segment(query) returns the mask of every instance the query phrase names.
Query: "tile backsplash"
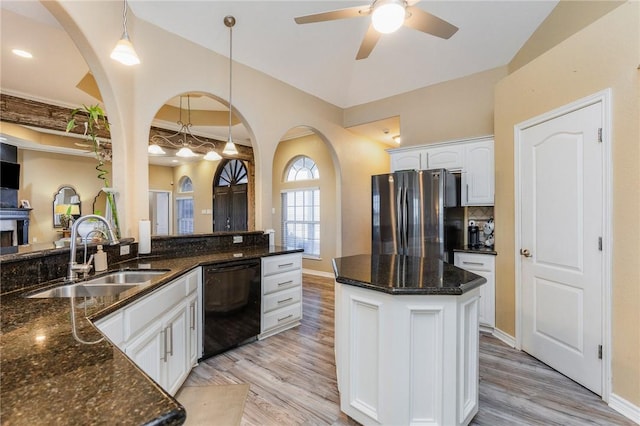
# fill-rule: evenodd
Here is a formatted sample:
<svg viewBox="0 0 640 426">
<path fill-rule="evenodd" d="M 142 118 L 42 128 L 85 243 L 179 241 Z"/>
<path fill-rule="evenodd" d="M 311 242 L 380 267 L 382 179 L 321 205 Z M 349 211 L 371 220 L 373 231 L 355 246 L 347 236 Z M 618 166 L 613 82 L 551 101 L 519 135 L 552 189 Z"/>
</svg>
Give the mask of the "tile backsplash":
<svg viewBox="0 0 640 426">
<path fill-rule="evenodd" d="M 466 214 L 466 221 L 467 225 L 470 220 L 474 220 L 480 229 L 480 240 L 483 244 L 485 237 L 483 230 L 483 226 L 489 219 L 494 217 L 494 206 L 468 206 Z M 496 237 L 494 233 L 494 238 Z"/>
</svg>

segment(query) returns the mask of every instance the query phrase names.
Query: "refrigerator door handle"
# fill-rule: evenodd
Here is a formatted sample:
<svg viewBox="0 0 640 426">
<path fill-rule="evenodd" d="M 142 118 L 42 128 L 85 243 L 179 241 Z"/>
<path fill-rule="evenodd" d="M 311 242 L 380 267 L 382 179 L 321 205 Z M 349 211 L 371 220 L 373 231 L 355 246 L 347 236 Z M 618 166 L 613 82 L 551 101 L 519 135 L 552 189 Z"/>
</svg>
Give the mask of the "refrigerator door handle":
<svg viewBox="0 0 640 426">
<path fill-rule="evenodd" d="M 408 220 L 408 188 L 405 188 L 402 204 L 403 226 L 402 230 L 403 240 L 404 238 L 403 249 L 404 249 L 403 254 L 408 254 L 409 246 L 409 239 L 408 235 L 409 231 Z"/>
<path fill-rule="evenodd" d="M 403 224 L 403 217 L 401 207 L 402 209 L 402 191 L 403 187 L 398 185 L 398 191 L 396 199 L 397 225 L 398 239 L 399 239 L 398 243 L 399 247 L 398 252 L 401 253 L 403 249 L 403 238 L 402 234 Z"/>
</svg>

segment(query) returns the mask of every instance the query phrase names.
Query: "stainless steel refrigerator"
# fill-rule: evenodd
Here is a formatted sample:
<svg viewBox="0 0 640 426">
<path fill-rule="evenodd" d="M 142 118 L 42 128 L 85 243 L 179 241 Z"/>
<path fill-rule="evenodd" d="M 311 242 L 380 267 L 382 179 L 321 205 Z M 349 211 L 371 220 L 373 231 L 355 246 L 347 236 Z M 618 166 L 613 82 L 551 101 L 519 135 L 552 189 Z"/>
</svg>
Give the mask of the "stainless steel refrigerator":
<svg viewBox="0 0 640 426">
<path fill-rule="evenodd" d="M 460 204 L 459 177 L 442 168 L 432 170 L 411 170 L 372 176 L 372 254 L 400 254 L 425 257 L 436 257 L 453 264 L 453 249 L 463 247 L 463 233 L 464 211 Z"/>
</svg>

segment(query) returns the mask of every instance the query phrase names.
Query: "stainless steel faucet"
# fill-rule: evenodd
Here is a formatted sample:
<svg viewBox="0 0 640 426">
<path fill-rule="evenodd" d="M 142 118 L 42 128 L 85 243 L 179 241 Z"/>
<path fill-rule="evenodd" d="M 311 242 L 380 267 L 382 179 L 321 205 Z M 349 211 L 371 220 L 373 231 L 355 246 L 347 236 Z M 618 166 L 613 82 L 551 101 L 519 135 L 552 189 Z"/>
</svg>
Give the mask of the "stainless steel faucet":
<svg viewBox="0 0 640 426">
<path fill-rule="evenodd" d="M 77 278 L 77 273 L 81 271 L 84 275 L 88 274 L 92 267 L 91 262 L 93 258 L 93 254 L 87 262 L 80 264 L 76 263 L 76 252 L 78 232 L 78 228 L 81 223 L 87 220 L 92 219 L 103 222 L 107 228 L 107 236 L 111 246 L 119 243 L 109 222 L 102 216 L 92 214 L 90 215 L 86 215 L 81 217 L 74 222 L 70 232 L 71 236 L 70 249 L 70 260 L 68 266 L 68 271 L 66 281 L 75 281 Z"/>
</svg>

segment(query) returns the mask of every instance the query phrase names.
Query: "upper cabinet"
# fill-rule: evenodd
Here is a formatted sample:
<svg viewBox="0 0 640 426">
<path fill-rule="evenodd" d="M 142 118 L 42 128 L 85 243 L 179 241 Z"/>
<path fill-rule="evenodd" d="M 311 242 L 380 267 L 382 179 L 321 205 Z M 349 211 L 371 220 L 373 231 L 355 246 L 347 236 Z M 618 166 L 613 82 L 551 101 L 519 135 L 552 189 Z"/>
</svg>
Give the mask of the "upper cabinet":
<svg viewBox="0 0 640 426">
<path fill-rule="evenodd" d="M 461 172 L 461 201 L 463 206 L 482 206 L 494 204 L 494 142 L 492 138 L 483 138 L 464 141 L 455 141 L 446 143 L 389 150 L 391 157 L 391 171 L 405 170 L 410 169 L 421 170 L 443 168 L 455 172 Z"/>
<path fill-rule="evenodd" d="M 471 143 L 464 145 L 464 157 L 465 161 L 464 170 L 462 174 L 462 204 L 470 206 L 477 205 L 494 205 L 494 144 L 493 140 L 487 140 Z"/>
</svg>

